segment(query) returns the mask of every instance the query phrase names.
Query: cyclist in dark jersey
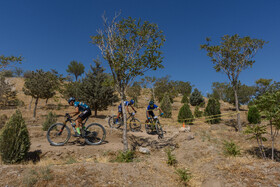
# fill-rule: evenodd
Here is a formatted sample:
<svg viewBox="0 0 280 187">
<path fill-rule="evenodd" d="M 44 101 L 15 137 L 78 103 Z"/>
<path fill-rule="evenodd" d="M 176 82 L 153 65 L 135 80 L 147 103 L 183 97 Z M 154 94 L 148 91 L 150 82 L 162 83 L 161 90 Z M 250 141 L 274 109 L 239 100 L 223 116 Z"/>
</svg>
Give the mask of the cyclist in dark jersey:
<svg viewBox="0 0 280 187">
<path fill-rule="evenodd" d="M 129 107 L 127 106 L 130 106 L 134 111 L 136 114 L 136 111 L 132 105 L 136 102 L 132 99 L 129 101 L 124 101 L 124 105 L 128 113 L 129 113 Z M 118 107 L 118 113 L 116 121 L 117 125 L 119 123 L 118 119 L 119 121 L 119 117 L 123 115 L 122 110 L 122 106 L 121 103 Z"/>
<path fill-rule="evenodd" d="M 70 113 L 69 113 L 71 118 L 72 117 L 73 117 L 79 114 L 79 115 L 75 122 L 76 124 L 76 129 L 78 134 L 73 135 L 76 136 L 81 136 L 81 132 L 80 129 L 82 126 L 82 121 L 87 118 L 91 115 L 91 110 L 89 106 L 84 103 L 76 101 L 74 97 L 71 97 L 68 101 L 69 105 L 75 107 L 75 111 Z M 71 115 L 72 113 L 74 115 L 72 116 Z"/>
<path fill-rule="evenodd" d="M 154 101 L 150 101 L 146 111 L 146 115 L 148 120 L 149 120 L 153 117 L 155 116 L 153 110 L 158 108 L 161 113 L 160 116 L 162 116 L 164 114 L 160 107 L 158 107 L 158 106 L 154 104 Z"/>
</svg>

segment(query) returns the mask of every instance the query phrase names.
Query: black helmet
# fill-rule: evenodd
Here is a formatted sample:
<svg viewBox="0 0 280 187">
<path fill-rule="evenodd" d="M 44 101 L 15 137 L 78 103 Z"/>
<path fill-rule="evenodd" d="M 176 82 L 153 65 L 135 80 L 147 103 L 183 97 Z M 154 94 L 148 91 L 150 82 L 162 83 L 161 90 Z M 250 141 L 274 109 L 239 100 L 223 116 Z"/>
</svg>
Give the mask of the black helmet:
<svg viewBox="0 0 280 187">
<path fill-rule="evenodd" d="M 74 101 L 75 103 L 75 98 L 74 97 L 70 97 L 68 100 L 69 105 L 71 101 Z"/>
<path fill-rule="evenodd" d="M 154 101 L 151 100 L 149 103 L 149 105 L 154 105 Z"/>
</svg>

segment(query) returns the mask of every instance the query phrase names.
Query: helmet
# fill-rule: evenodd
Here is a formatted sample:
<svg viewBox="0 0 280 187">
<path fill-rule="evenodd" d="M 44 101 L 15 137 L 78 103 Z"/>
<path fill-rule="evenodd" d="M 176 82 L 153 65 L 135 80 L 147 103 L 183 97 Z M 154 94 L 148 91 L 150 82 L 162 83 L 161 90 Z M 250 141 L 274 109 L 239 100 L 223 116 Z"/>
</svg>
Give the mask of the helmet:
<svg viewBox="0 0 280 187">
<path fill-rule="evenodd" d="M 130 104 L 134 104 L 135 102 L 132 98 L 130 101 Z"/>
<path fill-rule="evenodd" d="M 69 105 L 71 101 L 75 101 L 75 98 L 74 97 L 70 97 L 68 100 Z"/>
<path fill-rule="evenodd" d="M 154 101 L 150 101 L 149 104 L 150 105 L 154 105 Z"/>
</svg>

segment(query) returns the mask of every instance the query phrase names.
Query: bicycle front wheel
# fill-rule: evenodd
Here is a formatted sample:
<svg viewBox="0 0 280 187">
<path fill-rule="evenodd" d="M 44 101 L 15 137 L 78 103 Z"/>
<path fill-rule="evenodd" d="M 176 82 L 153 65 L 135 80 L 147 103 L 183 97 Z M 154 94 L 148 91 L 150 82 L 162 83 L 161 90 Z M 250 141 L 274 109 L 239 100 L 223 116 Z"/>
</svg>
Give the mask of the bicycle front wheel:
<svg viewBox="0 0 280 187">
<path fill-rule="evenodd" d="M 85 134 L 85 140 L 87 144 L 92 145 L 98 145 L 102 143 L 105 140 L 106 136 L 106 132 L 105 128 L 101 125 L 96 123 L 92 123 L 86 127 Z"/>
<path fill-rule="evenodd" d="M 57 124 L 54 124 L 48 129 L 47 134 L 47 139 L 51 145 L 57 146 L 61 146 L 67 143 L 70 138 L 71 135 L 70 130 L 65 124 L 59 123 L 55 123 Z"/>
<path fill-rule="evenodd" d="M 108 123 L 111 128 L 119 128 L 121 125 L 120 121 L 119 123 L 116 123 L 117 116 L 115 115 L 112 116 L 110 116 L 108 122 Z"/>
<path fill-rule="evenodd" d="M 158 139 L 162 139 L 164 135 L 163 134 L 163 130 L 161 125 L 160 125 L 159 121 L 157 121 L 155 127 L 156 125 L 156 130 L 158 135 Z"/>
<path fill-rule="evenodd" d="M 133 132 L 142 130 L 141 129 L 141 125 L 140 120 L 136 119 L 138 118 L 134 118 L 130 120 L 130 125 L 129 123 L 130 126 L 130 130 Z"/>
</svg>

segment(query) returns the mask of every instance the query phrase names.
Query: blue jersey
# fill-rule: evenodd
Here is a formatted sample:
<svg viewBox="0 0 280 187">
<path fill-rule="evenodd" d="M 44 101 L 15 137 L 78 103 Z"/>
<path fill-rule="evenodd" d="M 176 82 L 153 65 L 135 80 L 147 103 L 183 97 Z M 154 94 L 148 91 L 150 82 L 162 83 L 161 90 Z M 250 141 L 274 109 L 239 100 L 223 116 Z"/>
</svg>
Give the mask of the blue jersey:
<svg viewBox="0 0 280 187">
<path fill-rule="evenodd" d="M 154 104 L 152 108 L 149 104 L 148 106 L 147 109 L 147 111 L 151 111 L 157 108 L 158 108 L 158 106 Z"/>
<path fill-rule="evenodd" d="M 82 112 L 86 110 L 90 109 L 89 106 L 84 103 L 76 101 L 75 103 L 74 101 L 74 107 L 78 107 L 80 112 Z"/>
</svg>

